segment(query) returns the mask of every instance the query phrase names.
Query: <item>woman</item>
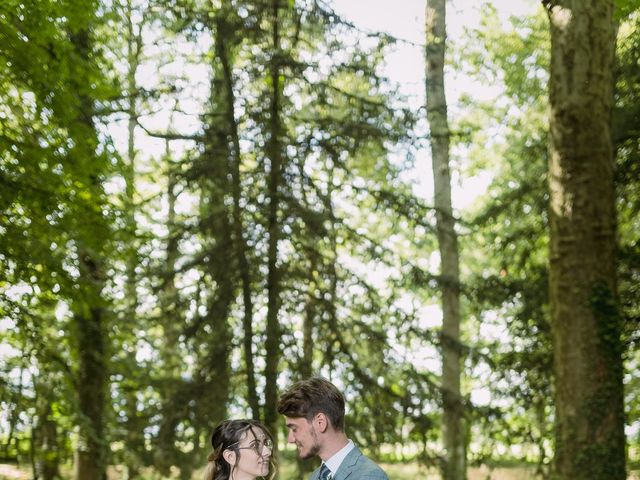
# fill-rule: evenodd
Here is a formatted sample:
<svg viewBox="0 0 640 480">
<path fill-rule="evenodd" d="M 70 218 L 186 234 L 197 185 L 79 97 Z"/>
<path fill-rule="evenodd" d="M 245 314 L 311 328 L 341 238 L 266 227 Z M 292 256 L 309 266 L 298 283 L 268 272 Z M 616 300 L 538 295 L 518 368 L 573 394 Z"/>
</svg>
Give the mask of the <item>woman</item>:
<svg viewBox="0 0 640 480">
<path fill-rule="evenodd" d="M 273 440 L 271 435 L 263 425 L 253 420 L 225 420 L 215 428 L 211 438 L 211 444 L 214 450 L 209 454 L 208 463 L 204 475 L 204 480 L 252 480 L 258 477 L 271 479 L 275 474 L 275 463 L 272 457 Z"/>
</svg>

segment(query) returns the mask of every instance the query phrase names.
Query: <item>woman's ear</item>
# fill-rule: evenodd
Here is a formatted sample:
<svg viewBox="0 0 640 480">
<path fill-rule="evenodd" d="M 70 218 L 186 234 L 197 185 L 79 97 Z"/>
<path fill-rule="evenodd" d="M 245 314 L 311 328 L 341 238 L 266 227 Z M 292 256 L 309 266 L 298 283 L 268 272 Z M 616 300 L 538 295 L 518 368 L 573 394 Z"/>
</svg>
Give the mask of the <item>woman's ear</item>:
<svg viewBox="0 0 640 480">
<path fill-rule="evenodd" d="M 228 449 L 226 449 L 223 453 L 223 457 L 225 461 L 231 465 L 235 465 L 236 455 L 235 451 Z"/>
</svg>

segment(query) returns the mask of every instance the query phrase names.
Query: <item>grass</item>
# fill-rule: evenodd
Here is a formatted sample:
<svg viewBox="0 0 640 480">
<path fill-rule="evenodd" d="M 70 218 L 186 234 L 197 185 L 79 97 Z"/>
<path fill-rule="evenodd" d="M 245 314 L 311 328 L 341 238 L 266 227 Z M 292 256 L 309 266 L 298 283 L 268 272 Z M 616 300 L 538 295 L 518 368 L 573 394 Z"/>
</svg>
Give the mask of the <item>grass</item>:
<svg viewBox="0 0 640 480">
<path fill-rule="evenodd" d="M 535 480 L 534 470 L 529 467 L 509 467 L 490 469 L 485 466 L 468 469 L 468 480 Z M 415 463 L 381 464 L 391 480 L 441 480 L 437 470 L 426 468 Z M 0 480 L 28 480 L 32 477 L 29 469 L 8 464 L 0 464 Z M 280 479 L 285 480 L 290 480 L 294 478 L 295 463 L 286 461 L 280 468 Z M 121 468 L 114 467 L 109 469 L 109 480 L 121 480 L 125 478 Z M 627 480 L 640 480 L 640 471 L 633 471 Z M 158 480 L 162 478 L 149 471 L 149 475 L 145 475 L 146 480 Z M 62 477 L 71 479 L 70 469 L 64 468 Z M 203 472 L 199 471 L 194 475 L 193 480 L 200 480 Z"/>
</svg>

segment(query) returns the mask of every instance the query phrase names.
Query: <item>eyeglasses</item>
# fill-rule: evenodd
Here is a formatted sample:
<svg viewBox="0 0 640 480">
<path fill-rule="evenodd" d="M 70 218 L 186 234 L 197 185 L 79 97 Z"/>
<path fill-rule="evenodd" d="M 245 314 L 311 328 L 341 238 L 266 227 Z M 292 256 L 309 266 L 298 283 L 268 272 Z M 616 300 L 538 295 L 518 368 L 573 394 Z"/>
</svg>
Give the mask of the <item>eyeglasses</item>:
<svg viewBox="0 0 640 480">
<path fill-rule="evenodd" d="M 272 450 L 273 448 L 273 442 L 270 438 L 266 438 L 262 441 L 256 440 L 252 442 L 249 446 L 245 447 L 236 447 L 238 450 L 245 449 L 253 450 L 258 456 L 262 456 L 265 448 Z M 241 442 L 237 442 L 226 448 L 230 448 L 240 443 Z"/>
</svg>

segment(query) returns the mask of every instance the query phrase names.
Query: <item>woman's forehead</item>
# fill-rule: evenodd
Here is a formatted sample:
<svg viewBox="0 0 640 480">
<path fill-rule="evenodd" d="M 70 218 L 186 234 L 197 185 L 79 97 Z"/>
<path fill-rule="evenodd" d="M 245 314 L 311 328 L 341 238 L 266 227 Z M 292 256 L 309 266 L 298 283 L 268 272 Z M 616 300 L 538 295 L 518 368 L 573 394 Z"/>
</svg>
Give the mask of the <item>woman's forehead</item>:
<svg viewBox="0 0 640 480">
<path fill-rule="evenodd" d="M 251 442 L 255 440 L 265 440 L 266 436 L 265 432 L 261 428 L 250 426 L 242 435 L 240 439 L 241 442 L 248 441 L 246 442 Z"/>
</svg>

